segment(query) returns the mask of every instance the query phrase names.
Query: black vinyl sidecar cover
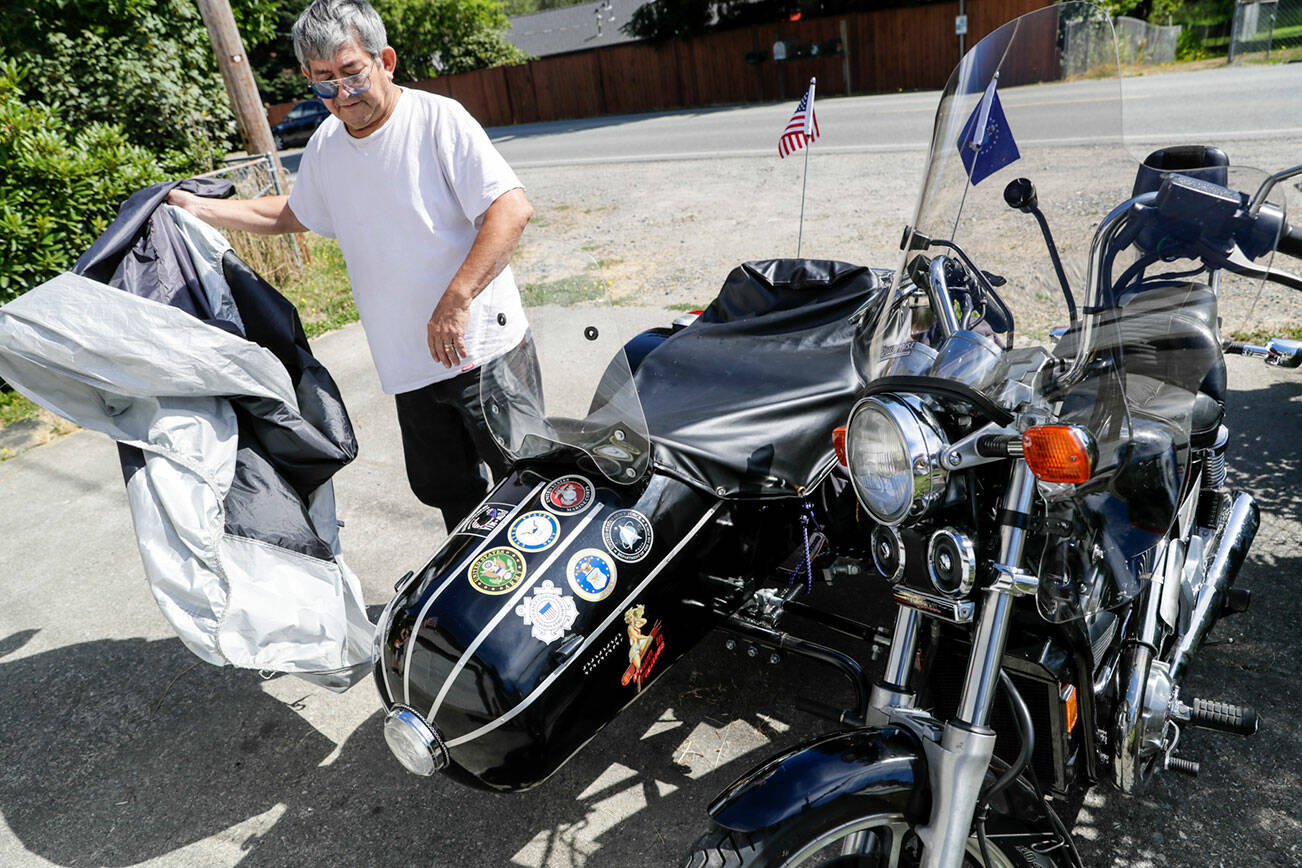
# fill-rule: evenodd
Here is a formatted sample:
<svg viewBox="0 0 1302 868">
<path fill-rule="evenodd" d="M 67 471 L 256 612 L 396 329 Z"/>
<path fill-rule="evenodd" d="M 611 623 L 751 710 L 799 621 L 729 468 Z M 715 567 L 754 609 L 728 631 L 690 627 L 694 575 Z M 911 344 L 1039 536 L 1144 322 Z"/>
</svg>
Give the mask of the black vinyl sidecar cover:
<svg viewBox="0 0 1302 868">
<path fill-rule="evenodd" d="M 634 375 L 660 469 L 721 497 L 798 497 L 813 486 L 832 466 L 831 430 L 844 422 L 858 394 L 859 381 L 852 363 L 850 315 L 884 287 L 877 273 L 865 267 L 827 260 L 781 259 L 745 263 L 732 271 L 717 297 L 692 326 L 673 335 L 646 356 Z"/>
</svg>

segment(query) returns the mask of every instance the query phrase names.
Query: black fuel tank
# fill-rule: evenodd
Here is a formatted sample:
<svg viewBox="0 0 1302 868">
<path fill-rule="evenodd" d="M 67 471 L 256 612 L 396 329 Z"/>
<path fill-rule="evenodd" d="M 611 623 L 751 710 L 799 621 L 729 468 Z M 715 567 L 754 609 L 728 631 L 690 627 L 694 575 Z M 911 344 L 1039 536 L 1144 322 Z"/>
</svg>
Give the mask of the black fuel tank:
<svg viewBox="0 0 1302 868">
<path fill-rule="evenodd" d="M 406 705 L 433 724 L 449 751 L 448 773 L 465 784 L 495 790 L 522 790 L 545 780 L 713 626 L 710 608 L 692 597 L 699 586 L 696 557 L 713 539 L 719 502 L 675 480 L 655 474 L 643 488 L 608 486 L 602 477 L 517 470 L 455 531 L 431 561 L 400 589 L 378 624 L 377 683 L 386 706 Z"/>
</svg>

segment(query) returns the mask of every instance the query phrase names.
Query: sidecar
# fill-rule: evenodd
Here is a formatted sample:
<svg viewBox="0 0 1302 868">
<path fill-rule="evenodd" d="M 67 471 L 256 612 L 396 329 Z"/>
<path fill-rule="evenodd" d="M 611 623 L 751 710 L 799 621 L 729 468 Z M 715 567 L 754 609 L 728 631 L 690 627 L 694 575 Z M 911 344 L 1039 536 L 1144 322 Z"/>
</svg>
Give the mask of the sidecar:
<svg viewBox="0 0 1302 868">
<path fill-rule="evenodd" d="M 838 263 L 787 260 L 748 264 L 734 271 L 717 300 L 690 326 L 644 331 L 626 346 L 606 310 L 533 304 L 528 310 L 537 359 L 526 348 L 484 367 L 481 391 L 490 430 L 515 462 L 511 472 L 424 567 L 402 579 L 376 630 L 375 677 L 388 714 L 385 737 L 406 768 L 426 775 L 441 769 L 467 785 L 494 790 L 521 790 L 542 782 L 721 621 L 757 576 L 767 576 L 799 546 L 800 505 L 835 466 L 829 431 L 842 422 L 856 396 L 858 381 L 851 367 L 849 315 L 882 289 L 880 274 Z M 543 344 L 557 329 L 574 331 L 582 341 Z M 578 383 L 577 400 L 543 388 Z M 728 364 L 751 370 L 750 380 L 726 376 Z M 715 376 L 692 376 L 704 366 Z"/>
</svg>

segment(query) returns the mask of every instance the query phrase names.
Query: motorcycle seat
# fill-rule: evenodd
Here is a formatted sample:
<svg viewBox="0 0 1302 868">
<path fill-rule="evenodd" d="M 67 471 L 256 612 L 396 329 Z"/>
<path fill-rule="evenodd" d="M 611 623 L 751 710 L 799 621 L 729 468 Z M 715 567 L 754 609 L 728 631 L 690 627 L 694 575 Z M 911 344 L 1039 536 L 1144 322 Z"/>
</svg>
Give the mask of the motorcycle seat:
<svg viewBox="0 0 1302 868">
<path fill-rule="evenodd" d="M 835 461 L 831 443 L 831 429 L 843 424 L 859 393 L 859 383 L 850 352 L 854 329 L 848 316 L 885 287 L 879 275 L 866 267 L 825 260 L 786 259 L 744 263 L 731 272 L 718 295 L 692 325 L 664 339 L 640 363 L 634 378 L 660 469 L 722 497 L 799 497 L 823 476 Z"/>
</svg>

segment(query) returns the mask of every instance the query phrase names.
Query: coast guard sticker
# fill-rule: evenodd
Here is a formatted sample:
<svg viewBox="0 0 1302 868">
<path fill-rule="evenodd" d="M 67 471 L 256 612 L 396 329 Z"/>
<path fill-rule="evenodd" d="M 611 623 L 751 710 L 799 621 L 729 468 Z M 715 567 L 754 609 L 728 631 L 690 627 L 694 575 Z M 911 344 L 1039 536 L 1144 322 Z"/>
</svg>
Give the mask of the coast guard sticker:
<svg viewBox="0 0 1302 868">
<path fill-rule="evenodd" d="M 595 491 L 592 483 L 581 475 L 567 475 L 556 479 L 545 488 L 542 497 L 542 504 L 548 510 L 559 515 L 574 515 L 585 511 L 594 501 Z"/>
<path fill-rule="evenodd" d="M 567 579 L 572 590 L 581 598 L 588 601 L 595 602 L 605 599 L 613 590 L 616 582 L 617 574 L 615 563 L 606 553 L 597 549 L 582 549 L 572 556 L 567 565 Z"/>
<path fill-rule="evenodd" d="M 526 565 L 523 555 L 515 549 L 508 547 L 496 547 L 481 553 L 472 563 L 468 570 L 468 579 L 477 590 L 484 594 L 497 595 L 508 593 L 520 585 L 525 575 Z"/>
<path fill-rule="evenodd" d="M 653 531 L 650 521 L 640 512 L 630 509 L 622 509 L 614 512 L 604 522 L 602 528 L 602 539 L 607 548 L 618 560 L 628 563 L 634 563 L 643 559 L 650 550 L 653 540 Z"/>
<path fill-rule="evenodd" d="M 513 523 L 508 532 L 508 538 L 511 544 L 525 552 L 535 552 L 547 549 L 556 541 L 559 535 L 559 520 L 549 513 L 540 510 L 527 513 Z"/>
<path fill-rule="evenodd" d="M 547 643 L 559 638 L 573 626 L 577 616 L 577 608 L 573 599 L 565 595 L 550 580 L 546 580 L 533 589 L 532 596 L 526 596 L 520 605 L 515 608 L 515 613 L 521 617 L 525 625 L 531 627 L 531 633 L 534 638 Z"/>
</svg>

